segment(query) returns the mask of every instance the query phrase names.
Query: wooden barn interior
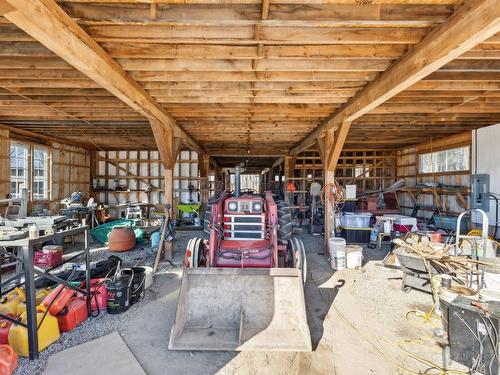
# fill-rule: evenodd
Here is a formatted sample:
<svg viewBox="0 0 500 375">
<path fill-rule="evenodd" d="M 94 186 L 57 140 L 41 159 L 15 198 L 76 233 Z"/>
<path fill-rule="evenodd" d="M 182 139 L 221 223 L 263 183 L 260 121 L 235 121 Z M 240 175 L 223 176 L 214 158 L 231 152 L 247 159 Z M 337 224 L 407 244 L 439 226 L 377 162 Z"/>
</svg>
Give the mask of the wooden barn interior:
<svg viewBox="0 0 500 375">
<path fill-rule="evenodd" d="M 131 373 L 312 374 L 396 374 L 398 369 L 447 371 L 441 359 L 417 360 L 397 346 L 380 355 L 381 330 L 388 329 L 387 343 L 406 338 L 402 310 L 418 311 L 428 320 L 441 308 L 432 273 L 449 275 L 462 287 L 471 288 L 481 299 L 481 290 L 495 290 L 495 302 L 500 303 L 500 280 L 493 286 L 487 284 L 489 266 L 497 275 L 498 204 L 500 181 L 500 0 L 0 0 L 0 204 L 1 294 L 6 298 L 22 285 L 28 295 L 25 352 L 7 340 L 18 360 L 16 373 L 56 374 L 68 370 L 59 357 L 72 347 L 117 331 L 112 343 L 99 342 L 84 363 L 96 363 L 95 374 L 105 373 L 99 347 L 125 344 Z M 263 199 L 262 241 L 270 241 L 273 253 L 270 269 L 290 266 L 309 279 L 300 285 L 301 305 L 311 330 L 312 346 L 288 346 L 301 355 L 292 361 L 289 352 L 278 352 L 273 341 L 239 338 L 239 345 L 221 347 L 242 352 L 197 352 L 190 360 L 171 348 L 186 350 L 183 333 L 176 333 L 182 321 L 184 290 L 191 268 L 243 267 L 257 244 L 238 245 L 240 264 L 216 263 L 228 238 L 230 215 L 220 222 L 225 199 Z M 36 341 L 32 331 L 37 318 L 35 296 L 39 279 L 54 280 L 55 265 L 41 271 L 36 252 L 44 253 L 44 246 L 61 246 L 61 262 L 97 262 L 116 254 L 123 260 L 107 278 L 114 283 L 121 268 L 151 267 L 155 296 L 146 290 L 145 301 L 124 310 L 138 326 L 151 316 L 168 316 L 142 334 L 121 325 L 107 331 L 97 317 L 93 319 L 87 294 L 88 320 L 67 334 L 87 337 L 55 348 Z M 498 355 L 482 359 L 458 360 L 450 329 L 445 328 L 448 345 L 428 344 L 450 354 L 456 365 L 486 374 L 498 374 Z M 113 221 L 128 222 L 144 236 L 129 252 L 113 253 L 111 239 Z M 361 253 L 357 270 L 346 276 L 333 250 L 337 238 Z M 460 228 L 467 228 L 468 236 L 482 241 L 465 261 L 454 249 L 462 248 Z M 394 248 L 406 249 L 426 265 L 415 277 Z M 379 300 L 397 300 L 384 321 L 370 322 Z M 157 331 L 165 335 L 150 340 L 160 347 L 149 352 L 143 348 Z M 444 270 L 430 270 L 438 251 Z M 356 315 L 356 291 L 363 289 L 363 303 Z M 338 296 L 322 296 L 323 285 L 338 291 Z M 97 231 L 109 226 L 109 236 L 100 242 Z M 71 373 L 80 374 L 75 352 L 65 354 L 76 361 Z M 83 258 L 72 259 L 79 244 L 84 246 Z M 370 285 L 375 285 L 386 294 L 369 295 Z M 418 358 L 433 358 L 437 353 L 422 350 Z M 499 337 L 490 335 L 493 351 L 498 349 Z M 424 282 L 416 286 L 405 280 L 411 276 Z M 285 220 L 272 221 L 277 212 L 285 212 Z M 496 250 L 485 262 L 487 244 Z M 193 350 L 214 350 L 212 342 Z M 348 284 L 343 291 L 335 286 L 340 279 Z M 176 298 L 163 301 L 167 288 Z M 241 306 L 240 330 L 244 330 L 244 312 Z M 443 245 L 430 251 L 429 240 Z M 244 343 L 263 352 L 245 351 Z M 17 280 L 8 276 L 19 270 Z"/>
</svg>

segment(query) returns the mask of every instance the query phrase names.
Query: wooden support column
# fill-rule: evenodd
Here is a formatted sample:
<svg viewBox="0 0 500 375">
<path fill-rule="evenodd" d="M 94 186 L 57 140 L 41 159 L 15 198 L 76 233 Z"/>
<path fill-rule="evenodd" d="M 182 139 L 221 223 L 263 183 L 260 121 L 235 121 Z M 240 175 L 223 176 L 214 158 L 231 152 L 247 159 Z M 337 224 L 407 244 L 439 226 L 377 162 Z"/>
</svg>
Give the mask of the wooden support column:
<svg viewBox="0 0 500 375">
<path fill-rule="evenodd" d="M 0 130 L 0 199 L 5 199 L 10 192 L 10 147 L 9 130 Z"/>
<path fill-rule="evenodd" d="M 172 220 L 175 216 L 176 212 L 174 205 L 174 199 L 173 192 L 174 188 L 173 184 L 174 180 L 174 168 L 164 168 L 164 188 L 165 200 L 166 204 L 170 204 L 171 209 Z M 165 259 L 173 259 L 173 241 L 164 241 L 165 251 Z"/>
<path fill-rule="evenodd" d="M 335 180 L 335 166 L 332 159 L 334 144 L 334 131 L 330 130 L 325 132 L 325 136 L 319 140 L 323 142 L 323 153 L 319 153 L 325 156 L 322 157 L 324 172 L 324 183 L 325 185 L 333 183 Z M 325 257 L 329 257 L 328 246 L 328 241 L 331 236 L 332 238 L 332 231 L 335 229 L 333 224 L 335 212 L 334 209 L 333 202 L 326 201 L 325 206 L 324 235 L 324 247 Z"/>
<path fill-rule="evenodd" d="M 174 169 L 182 141 L 180 137 L 176 137 L 174 133 L 175 129 L 172 123 L 168 122 L 164 123 L 150 118 L 150 122 L 157 145 L 161 161 L 164 168 L 164 187 L 165 203 L 171 206 L 171 217 L 174 218 L 176 214 L 176 206 L 174 198 Z M 173 259 L 173 241 L 165 241 L 165 259 Z"/>
<path fill-rule="evenodd" d="M 216 193 L 220 192 L 224 190 L 224 181 L 223 183 L 224 178 L 223 169 L 220 167 L 216 167 L 215 170 L 215 183 L 214 192 Z"/>
<path fill-rule="evenodd" d="M 231 180 L 230 175 L 231 177 L 229 170 L 226 169 L 224 173 L 224 188 L 226 191 L 230 191 L 231 189 Z"/>
<path fill-rule="evenodd" d="M 210 159 L 209 155 L 203 154 L 198 155 L 199 161 L 200 189 L 200 203 L 202 204 L 203 210 L 207 208 L 209 197 L 209 186 L 208 179 L 210 167 Z"/>
</svg>

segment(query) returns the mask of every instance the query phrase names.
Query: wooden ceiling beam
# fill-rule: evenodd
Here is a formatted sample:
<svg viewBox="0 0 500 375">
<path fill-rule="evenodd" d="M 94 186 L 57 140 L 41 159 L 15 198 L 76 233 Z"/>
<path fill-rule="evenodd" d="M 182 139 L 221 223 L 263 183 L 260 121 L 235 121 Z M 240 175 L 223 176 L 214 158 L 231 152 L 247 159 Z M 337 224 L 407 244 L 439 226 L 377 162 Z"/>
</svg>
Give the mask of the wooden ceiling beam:
<svg viewBox="0 0 500 375">
<path fill-rule="evenodd" d="M 169 114 L 135 81 L 128 76 L 120 65 L 114 60 L 70 17 L 52 0 L 42 0 L 35 2 L 28 0 L 0 0 L 0 4 L 9 4 L 16 9 L 6 13 L 5 17 L 28 34 L 35 38 L 52 51 L 78 70 L 93 80 L 134 109 L 150 120 L 158 121 L 165 128 L 173 127 L 184 142 L 200 152 L 204 149 L 182 129 L 177 125 L 174 118 Z"/>
<path fill-rule="evenodd" d="M 464 4 L 449 18 L 447 22 L 437 27 L 410 51 L 334 113 L 322 122 L 320 126 L 297 145 L 291 149 L 291 154 L 296 154 L 312 144 L 328 130 L 339 127 L 335 141 L 335 154 L 339 155 L 343 147 L 352 121 L 357 119 L 391 98 L 419 81 L 482 42 L 493 36 L 500 31 L 500 0 L 471 0 Z M 332 164 L 336 164 L 336 160 L 332 160 Z"/>
</svg>

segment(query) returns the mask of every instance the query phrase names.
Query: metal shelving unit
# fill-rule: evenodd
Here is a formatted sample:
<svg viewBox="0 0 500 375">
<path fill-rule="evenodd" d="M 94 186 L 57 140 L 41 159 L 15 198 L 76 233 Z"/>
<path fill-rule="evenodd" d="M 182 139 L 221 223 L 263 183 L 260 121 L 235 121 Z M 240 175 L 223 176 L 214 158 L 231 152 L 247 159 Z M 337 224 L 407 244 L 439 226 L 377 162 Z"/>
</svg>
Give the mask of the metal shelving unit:
<svg viewBox="0 0 500 375">
<path fill-rule="evenodd" d="M 45 278 L 64 285 L 87 296 L 87 307 L 90 312 L 91 300 L 90 269 L 89 245 L 89 226 L 83 225 L 78 227 L 39 237 L 35 239 L 23 239 L 11 241 L 0 241 L 0 247 L 13 247 L 19 249 L 17 255 L 8 254 L 16 260 L 17 265 L 15 274 L 4 281 L 0 281 L 0 287 L 2 292 L 2 296 L 10 292 L 16 287 L 25 285 L 27 322 L 25 323 L 4 314 L 0 313 L 0 317 L 27 328 L 28 334 L 29 359 L 37 359 L 39 355 L 36 301 L 36 292 L 35 281 L 39 278 Z M 34 246 L 56 240 L 63 239 L 68 236 L 78 235 L 84 233 L 84 249 L 69 258 L 64 260 L 62 264 L 74 261 L 79 258 L 84 257 L 86 268 L 86 291 L 80 288 L 71 284 L 67 281 L 56 276 L 50 273 L 59 266 L 44 270 L 34 265 Z M 4 290 L 5 286 L 9 289 Z"/>
</svg>

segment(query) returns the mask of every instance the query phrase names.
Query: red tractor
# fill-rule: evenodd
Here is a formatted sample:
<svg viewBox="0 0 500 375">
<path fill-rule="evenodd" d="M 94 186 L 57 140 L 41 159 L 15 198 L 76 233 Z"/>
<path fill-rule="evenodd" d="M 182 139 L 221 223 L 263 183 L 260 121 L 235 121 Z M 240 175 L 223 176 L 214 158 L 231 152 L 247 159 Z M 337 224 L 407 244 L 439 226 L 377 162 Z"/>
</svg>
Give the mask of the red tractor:
<svg viewBox="0 0 500 375">
<path fill-rule="evenodd" d="M 253 191 L 240 191 L 240 168 L 236 167 L 234 193 L 223 193 L 211 205 L 207 226 L 210 239 L 194 238 L 189 241 L 184 260 L 185 266 L 176 316 L 176 322 L 171 333 L 169 349 L 232 350 L 281 350 L 308 351 L 311 347 L 303 294 L 303 284 L 306 280 L 306 261 L 305 250 L 301 240 L 291 236 L 291 214 L 288 206 L 282 202 L 275 202 L 272 192 L 266 192 L 262 196 Z M 278 335 L 289 335 L 289 340 Z"/>
</svg>

